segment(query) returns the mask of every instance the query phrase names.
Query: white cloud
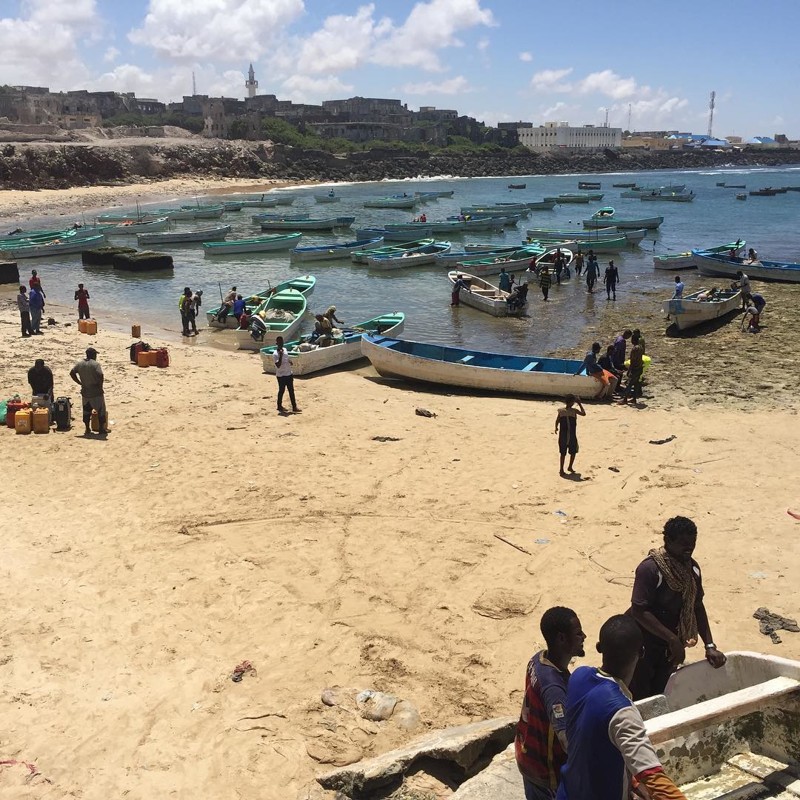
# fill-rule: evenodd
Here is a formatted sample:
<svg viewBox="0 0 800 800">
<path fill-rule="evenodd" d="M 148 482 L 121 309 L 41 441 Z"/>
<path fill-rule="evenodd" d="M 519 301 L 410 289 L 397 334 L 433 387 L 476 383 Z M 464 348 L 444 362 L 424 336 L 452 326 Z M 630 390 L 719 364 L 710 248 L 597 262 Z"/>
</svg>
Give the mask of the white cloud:
<svg viewBox="0 0 800 800">
<path fill-rule="evenodd" d="M 351 93 L 355 87 L 343 82 L 335 76 L 329 76 L 318 78 L 301 75 L 295 75 L 286 79 L 283 84 L 284 93 L 295 102 L 312 103 L 318 103 L 323 99 L 331 99 L 336 96 L 340 96 Z"/>
<path fill-rule="evenodd" d="M 573 72 L 572 68 L 559 69 L 561 70 L 546 69 L 535 73 L 531 79 L 531 86 L 534 91 L 539 92 L 557 92 L 564 93 L 572 91 L 572 84 L 562 82 L 562 80 L 568 76 Z"/>
<path fill-rule="evenodd" d="M 120 50 L 113 46 L 107 48 L 103 56 L 103 60 L 106 62 L 112 62 L 116 60 L 120 54 Z"/>
<path fill-rule="evenodd" d="M 402 87 L 402 93 L 416 95 L 429 95 L 433 94 L 452 95 L 466 93 L 472 91 L 468 80 L 462 76 L 457 76 L 437 83 L 433 82 L 425 82 L 413 84 L 407 84 Z"/>
<path fill-rule="evenodd" d="M 568 104 L 562 101 L 558 101 L 552 106 L 544 109 L 541 113 L 543 121 L 548 121 L 568 119 L 570 116 L 580 112 L 580 106 Z"/>
<path fill-rule="evenodd" d="M 578 83 L 576 87 L 579 92 L 584 94 L 599 93 L 618 100 L 630 97 L 637 93 L 649 93 L 649 87 L 640 87 L 632 77 L 623 78 L 609 69 L 590 74 Z"/>
<path fill-rule="evenodd" d="M 88 76 L 88 71 L 80 56 L 81 42 L 94 36 L 99 26 L 95 0 L 72 0 L 69 4 L 59 0 L 30 0 L 22 5 L 24 16 L 0 18 L 0 71 L 4 83 L 29 85 L 33 83 L 50 85 L 54 89 L 74 88 L 81 85 Z"/>
<path fill-rule="evenodd" d="M 525 62 L 533 62 L 533 57 L 532 53 L 528 52 L 529 51 L 519 52 L 519 60 Z"/>
<path fill-rule="evenodd" d="M 490 39 L 484 37 L 479 40 L 477 44 L 477 48 L 479 52 L 483 53 L 489 48 L 490 44 Z"/>
<path fill-rule="evenodd" d="M 226 63 L 254 60 L 265 53 L 284 27 L 300 17 L 304 11 L 303 0 L 150 0 L 147 14 L 142 27 L 130 31 L 128 37 L 132 43 L 150 47 L 165 59 L 188 62 L 215 61 Z"/>
</svg>

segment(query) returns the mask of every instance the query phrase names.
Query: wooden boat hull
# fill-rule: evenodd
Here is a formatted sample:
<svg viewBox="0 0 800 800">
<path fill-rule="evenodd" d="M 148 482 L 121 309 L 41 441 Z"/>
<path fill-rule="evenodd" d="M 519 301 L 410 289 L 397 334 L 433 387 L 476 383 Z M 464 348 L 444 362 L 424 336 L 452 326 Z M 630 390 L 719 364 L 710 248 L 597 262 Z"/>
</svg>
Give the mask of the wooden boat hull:
<svg viewBox="0 0 800 800">
<path fill-rule="evenodd" d="M 371 332 L 394 337 L 403 333 L 405 315 L 401 312 L 379 316 L 345 330 L 343 340 L 326 347 L 318 347 L 312 350 L 303 351 L 296 348 L 304 343 L 300 340 L 284 344 L 292 363 L 292 371 L 294 376 L 308 375 L 363 358 L 361 347 L 361 339 L 364 332 Z M 264 373 L 275 374 L 275 366 L 273 356 L 275 345 L 260 349 Z"/>
<path fill-rule="evenodd" d="M 233 240 L 218 242 L 203 242 L 204 255 L 208 257 L 235 254 L 268 252 L 289 249 L 297 244 L 303 233 L 291 233 L 291 234 L 257 237 L 241 240 Z"/>
<path fill-rule="evenodd" d="M 676 270 L 692 269 L 697 267 L 697 263 L 695 257 L 691 251 L 679 254 L 660 256 L 654 256 L 653 260 L 654 268 L 667 271 Z M 740 241 L 714 247 L 703 251 L 710 253 L 728 253 L 734 248 L 739 254 L 746 246 L 746 241 Z"/>
<path fill-rule="evenodd" d="M 294 248 L 290 252 L 290 263 L 300 263 L 349 258 L 353 252 L 367 250 L 373 248 L 379 248 L 383 245 L 384 237 L 368 238 L 346 243 Z"/>
<path fill-rule="evenodd" d="M 673 299 L 664 301 L 662 309 L 679 330 L 685 330 L 725 316 L 741 307 L 741 290 L 730 290 L 720 293 L 719 298 L 711 301 L 702 301 L 698 298 L 707 290 L 703 289 L 693 293 L 681 299 Z"/>
<path fill-rule="evenodd" d="M 573 393 L 584 400 L 596 396 L 598 389 L 597 381 L 588 376 L 575 374 L 581 367 L 580 361 L 484 353 L 424 343 L 399 340 L 380 336 L 364 336 L 361 341 L 362 351 L 380 375 L 462 388 L 507 393 L 562 397 Z"/>
<path fill-rule="evenodd" d="M 248 313 L 252 315 L 273 293 L 290 289 L 294 289 L 302 293 L 307 297 L 313 293 L 317 278 L 311 275 L 302 275 L 278 284 L 248 296 L 246 306 Z M 218 322 L 217 317 L 220 307 L 208 309 L 206 315 L 208 326 L 217 329 L 238 329 L 238 321 L 230 313 L 223 322 Z"/>
<path fill-rule="evenodd" d="M 472 307 L 496 317 L 517 316 L 525 314 L 527 310 L 527 301 L 523 307 L 512 311 L 509 307 L 507 300 L 509 293 L 479 277 L 459 270 L 453 270 L 448 273 L 448 278 L 451 284 L 451 291 L 459 275 L 469 285 L 469 289 L 459 289 L 459 303 Z M 385 335 L 389 335 L 387 331 Z"/>
<path fill-rule="evenodd" d="M 137 241 L 139 245 L 152 244 L 169 244 L 192 243 L 223 240 L 232 229 L 230 225 L 224 225 L 184 232 L 172 231 L 160 233 L 145 233 L 137 235 Z"/>
<path fill-rule="evenodd" d="M 780 262 L 731 260 L 720 254 L 709 254 L 694 249 L 691 253 L 695 256 L 699 272 L 705 276 L 725 277 L 736 281 L 736 272 L 741 269 L 752 280 L 768 282 L 800 283 L 800 264 L 796 264 Z"/>
</svg>

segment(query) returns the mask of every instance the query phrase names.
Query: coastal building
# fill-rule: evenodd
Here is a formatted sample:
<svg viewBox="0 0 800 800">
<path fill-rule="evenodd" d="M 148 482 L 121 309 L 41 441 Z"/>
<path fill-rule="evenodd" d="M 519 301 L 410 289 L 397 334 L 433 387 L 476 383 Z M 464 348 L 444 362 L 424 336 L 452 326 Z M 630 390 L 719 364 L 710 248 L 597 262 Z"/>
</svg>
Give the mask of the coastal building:
<svg viewBox="0 0 800 800">
<path fill-rule="evenodd" d="M 256 91 L 258 87 L 258 82 L 255 78 L 254 69 L 252 63 L 249 64 L 248 79 L 245 84 L 245 88 L 247 89 L 248 98 L 254 98 L 256 95 Z"/>
<path fill-rule="evenodd" d="M 533 151 L 543 151 L 565 149 L 589 149 L 620 148 L 622 141 L 622 129 L 595 125 L 571 126 L 566 120 L 556 122 L 548 122 L 540 126 L 522 127 L 517 129 L 520 144 Z"/>
<path fill-rule="evenodd" d="M 675 141 L 663 136 L 653 136 L 633 134 L 622 139 L 621 146 L 625 149 L 642 149 L 650 151 L 658 151 L 676 149 Z"/>
</svg>

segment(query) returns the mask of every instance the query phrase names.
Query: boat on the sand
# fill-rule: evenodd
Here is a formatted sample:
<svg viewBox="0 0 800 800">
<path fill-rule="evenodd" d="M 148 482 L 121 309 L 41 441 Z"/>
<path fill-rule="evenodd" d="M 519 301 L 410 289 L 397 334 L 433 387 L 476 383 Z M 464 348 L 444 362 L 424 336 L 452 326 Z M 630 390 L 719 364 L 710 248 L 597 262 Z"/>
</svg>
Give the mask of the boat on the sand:
<svg viewBox="0 0 800 800">
<path fill-rule="evenodd" d="M 682 270 L 696 268 L 697 265 L 695 257 L 691 251 L 675 254 L 654 256 L 653 259 L 654 268 L 661 270 Z M 743 239 L 738 241 L 701 250 L 704 252 L 711 253 L 729 253 L 733 250 L 737 255 L 745 248 L 746 243 Z"/>
<path fill-rule="evenodd" d="M 678 299 L 671 299 L 663 302 L 663 311 L 679 330 L 684 330 L 725 316 L 741 308 L 741 291 L 737 289 L 716 290 L 704 288 Z"/>
<path fill-rule="evenodd" d="M 460 270 L 452 270 L 447 274 L 452 288 L 459 276 L 469 288 L 461 288 L 459 292 L 459 302 L 498 317 L 507 316 L 518 316 L 524 314 L 527 308 L 527 301 L 521 306 L 511 309 L 508 302 L 510 293 L 479 277 Z"/>
<path fill-rule="evenodd" d="M 233 331 L 237 348 L 245 350 L 259 350 L 263 347 L 275 343 L 278 336 L 282 336 L 286 341 L 295 338 L 299 331 L 307 310 L 307 297 L 313 290 L 316 280 L 300 290 L 291 287 L 274 291 L 256 310 L 246 331 L 239 327 Z"/>
<path fill-rule="evenodd" d="M 716 254 L 708 253 L 698 250 L 692 250 L 700 274 L 707 276 L 726 277 L 732 280 L 737 280 L 737 271 L 741 270 L 751 279 L 770 282 L 800 283 L 800 264 L 794 263 L 758 260 L 754 261 L 743 259 L 731 259 L 724 254 Z"/>
</svg>

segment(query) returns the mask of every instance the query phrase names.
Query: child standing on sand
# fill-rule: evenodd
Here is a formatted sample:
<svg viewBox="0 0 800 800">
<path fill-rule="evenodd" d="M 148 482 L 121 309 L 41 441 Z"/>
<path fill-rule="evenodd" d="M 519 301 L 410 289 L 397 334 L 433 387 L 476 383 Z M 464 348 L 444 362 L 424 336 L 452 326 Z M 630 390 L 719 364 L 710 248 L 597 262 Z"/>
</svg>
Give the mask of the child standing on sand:
<svg viewBox="0 0 800 800">
<path fill-rule="evenodd" d="M 568 451 L 571 457 L 567 468 L 572 474 L 575 457 L 578 451 L 577 430 L 577 415 L 586 416 L 585 411 L 579 398 L 574 395 L 570 395 L 565 398 L 565 407 L 558 410 L 554 432 L 559 434 L 560 467 L 559 472 L 560 476 L 565 477 L 564 464 L 565 457 Z"/>
</svg>

